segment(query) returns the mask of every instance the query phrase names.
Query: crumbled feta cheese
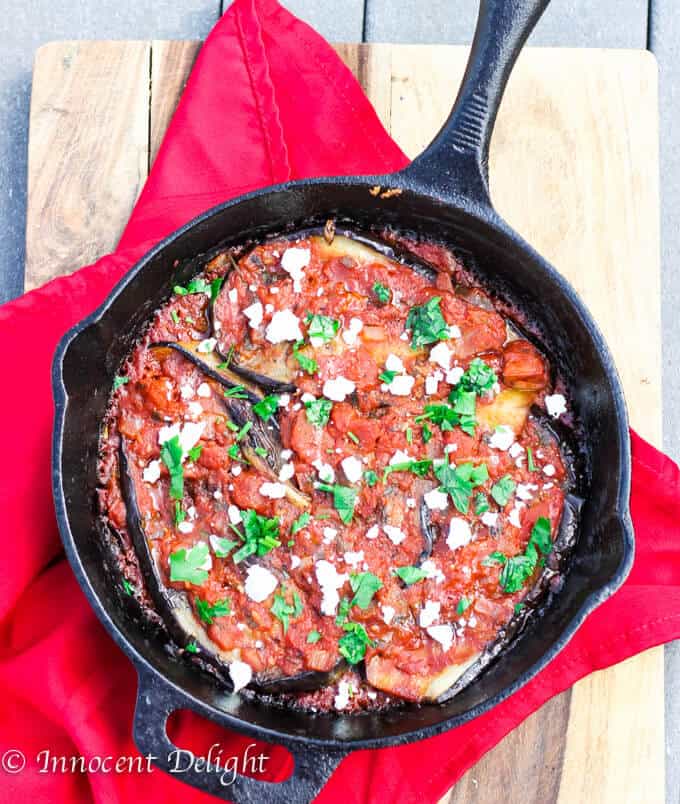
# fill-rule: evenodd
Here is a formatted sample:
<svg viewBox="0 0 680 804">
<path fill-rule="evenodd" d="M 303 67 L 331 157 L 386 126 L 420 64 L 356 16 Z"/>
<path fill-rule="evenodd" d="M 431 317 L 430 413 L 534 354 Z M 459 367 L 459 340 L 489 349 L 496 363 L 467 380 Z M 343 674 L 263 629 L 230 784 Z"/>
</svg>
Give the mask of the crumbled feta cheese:
<svg viewBox="0 0 680 804">
<path fill-rule="evenodd" d="M 447 544 L 451 550 L 464 546 L 470 542 L 472 538 L 472 534 L 469 523 L 464 519 L 460 517 L 454 517 L 450 520 L 449 531 L 447 538 Z"/>
<path fill-rule="evenodd" d="M 532 499 L 533 495 L 530 486 L 527 484 L 518 483 L 515 490 L 515 493 L 518 499 L 526 501 Z"/>
<path fill-rule="evenodd" d="M 445 510 L 448 506 L 448 495 L 439 489 L 433 489 L 424 494 L 424 500 L 428 509 L 433 510 Z"/>
<path fill-rule="evenodd" d="M 233 524 L 239 524 L 242 520 L 241 513 L 239 509 L 236 505 L 231 504 L 228 508 L 228 515 L 229 521 Z"/>
<path fill-rule="evenodd" d="M 421 563 L 421 569 L 426 573 L 428 578 L 435 580 L 436 583 L 440 583 L 445 580 L 445 575 L 432 559 L 428 559 Z"/>
<path fill-rule="evenodd" d="M 208 383 L 202 382 L 197 389 L 197 394 L 199 397 L 206 398 L 210 397 L 211 393 L 211 389 Z"/>
<path fill-rule="evenodd" d="M 188 414 L 195 418 L 199 416 L 203 413 L 203 408 L 200 402 L 196 401 L 191 401 L 188 405 Z"/>
<path fill-rule="evenodd" d="M 426 395 L 432 395 L 436 393 L 438 389 L 439 382 L 444 378 L 444 374 L 440 370 L 436 370 L 433 374 L 430 375 L 425 378 L 425 391 Z"/>
<path fill-rule="evenodd" d="M 323 559 L 316 562 L 315 569 L 315 573 L 317 581 L 322 591 L 321 612 L 327 616 L 336 616 L 337 608 L 340 599 L 338 591 L 349 577 L 345 574 L 338 573 L 334 565 L 328 561 Z"/>
<path fill-rule="evenodd" d="M 410 396 L 415 380 L 413 376 L 406 374 L 401 374 L 394 377 L 389 384 L 383 384 L 383 388 L 393 395 L 396 396 Z"/>
<path fill-rule="evenodd" d="M 354 392 L 356 387 L 354 382 L 341 376 L 335 378 L 326 380 L 323 386 L 322 392 L 324 396 L 333 401 L 342 402 L 349 395 Z"/>
<path fill-rule="evenodd" d="M 438 365 L 447 372 L 450 368 L 453 355 L 452 351 L 445 342 L 439 342 L 431 349 L 428 360 Z"/>
<path fill-rule="evenodd" d="M 289 449 L 285 449 L 281 451 L 280 455 L 282 460 L 285 461 L 289 461 L 293 454 L 292 450 Z"/>
<path fill-rule="evenodd" d="M 426 630 L 431 638 L 440 643 L 444 652 L 448 651 L 452 644 L 453 640 L 453 628 L 449 625 L 431 625 Z"/>
<path fill-rule="evenodd" d="M 410 497 L 406 499 L 406 505 L 408 509 L 414 509 L 416 506 L 416 502 L 415 498 Z"/>
<path fill-rule="evenodd" d="M 278 406 L 283 408 L 287 408 L 289 404 L 291 399 L 290 394 L 286 393 L 280 395 L 278 399 Z"/>
<path fill-rule="evenodd" d="M 342 336 L 343 339 L 347 345 L 355 345 L 359 334 L 363 328 L 363 323 L 361 319 L 355 317 L 351 317 L 348 328 L 343 329 Z"/>
<path fill-rule="evenodd" d="M 407 535 L 399 528 L 388 524 L 384 524 L 383 529 L 388 537 L 392 542 L 393 544 L 397 545 L 404 541 Z"/>
<path fill-rule="evenodd" d="M 498 513 L 493 513 L 488 511 L 482 514 L 481 519 L 482 524 L 489 528 L 493 528 L 497 526 L 499 515 Z"/>
<path fill-rule="evenodd" d="M 438 602 L 427 600 L 424 605 L 419 614 L 419 623 L 420 627 L 425 629 L 434 624 L 439 619 L 441 604 Z"/>
<path fill-rule="evenodd" d="M 390 353 L 387 357 L 385 364 L 385 368 L 389 371 L 393 371 L 399 373 L 403 373 L 405 370 L 404 365 L 401 359 L 396 355 Z"/>
<path fill-rule="evenodd" d="M 271 320 L 266 329 L 265 336 L 269 342 L 276 344 L 286 341 L 298 341 L 304 339 L 299 324 L 299 318 L 289 310 L 282 310 L 274 313 Z"/>
<path fill-rule="evenodd" d="M 350 686 L 348 682 L 344 680 L 341 680 L 338 685 L 338 691 L 334 698 L 334 706 L 336 710 L 341 710 L 347 707 L 350 699 Z"/>
<path fill-rule="evenodd" d="M 284 497 L 286 492 L 286 488 L 282 483 L 276 482 L 263 482 L 259 489 L 259 493 L 263 496 L 272 499 L 280 499 Z"/>
<path fill-rule="evenodd" d="M 158 435 L 158 442 L 161 446 L 167 441 L 180 434 L 181 426 L 178 422 L 171 425 L 166 425 L 160 428 Z"/>
<path fill-rule="evenodd" d="M 308 402 L 312 402 L 316 400 L 316 398 L 313 394 L 306 392 L 301 395 L 300 399 L 302 403 L 306 404 Z"/>
<path fill-rule="evenodd" d="M 294 554 L 291 554 L 291 569 L 296 569 L 301 563 L 301 561 L 300 557 Z"/>
<path fill-rule="evenodd" d="M 394 465 L 404 463 L 411 461 L 411 456 L 406 452 L 402 450 L 397 450 L 390 459 L 389 465 Z"/>
<path fill-rule="evenodd" d="M 556 470 L 553 464 L 546 464 L 543 468 L 542 470 L 545 475 L 549 477 L 555 476 Z"/>
<path fill-rule="evenodd" d="M 351 566 L 356 566 L 360 563 L 364 561 L 364 550 L 358 551 L 346 551 L 343 556 L 345 562 Z"/>
<path fill-rule="evenodd" d="M 363 474 L 363 466 L 360 460 L 353 456 L 348 456 L 341 461 L 341 465 L 344 473 L 349 483 L 355 483 L 359 481 Z"/>
<path fill-rule="evenodd" d="M 545 402 L 546 410 L 551 417 L 557 418 L 566 412 L 567 409 L 565 397 L 561 394 L 554 394 L 552 395 L 547 395 L 544 400 Z"/>
<path fill-rule="evenodd" d="M 311 250 L 303 248 L 288 248 L 284 253 L 281 259 L 281 266 L 290 276 L 293 281 L 293 288 L 295 292 L 301 292 L 301 281 L 304 276 L 304 268 L 308 266 L 311 258 Z"/>
<path fill-rule="evenodd" d="M 195 392 L 194 388 L 189 383 L 185 383 L 180 386 L 180 392 L 182 399 L 190 399 L 194 396 Z"/>
<path fill-rule="evenodd" d="M 454 443 L 455 444 L 446 444 L 444 447 L 444 453 L 448 455 L 449 454 L 458 450 L 458 445 Z"/>
<path fill-rule="evenodd" d="M 205 423 L 186 422 L 183 426 L 179 434 L 179 442 L 184 452 L 187 453 L 198 443 L 205 428 Z"/>
<path fill-rule="evenodd" d="M 454 366 L 447 372 L 446 377 L 446 383 L 453 385 L 457 385 L 460 381 L 464 373 L 464 369 L 459 366 Z"/>
<path fill-rule="evenodd" d="M 510 524 L 517 528 L 521 528 L 520 514 L 521 508 L 515 507 L 511 511 L 508 517 L 508 520 Z"/>
<path fill-rule="evenodd" d="M 515 439 L 514 433 L 511 427 L 507 425 L 498 425 L 496 428 L 489 441 L 489 446 L 495 449 L 506 451 L 511 447 Z"/>
<path fill-rule="evenodd" d="M 407 331 L 405 331 L 399 336 L 402 341 L 407 341 L 409 340 L 409 336 Z"/>
<path fill-rule="evenodd" d="M 279 294 L 279 287 L 275 286 L 273 286 L 269 288 L 269 292 L 273 295 L 275 295 Z"/>
<path fill-rule="evenodd" d="M 215 338 L 208 338 L 201 341 L 196 348 L 199 353 L 207 354 L 214 351 L 217 342 Z"/>
<path fill-rule="evenodd" d="M 270 303 L 266 303 L 264 308 L 266 313 L 270 314 L 274 312 L 274 305 Z"/>
<path fill-rule="evenodd" d="M 242 468 L 239 464 L 235 463 L 231 468 L 231 472 L 234 477 L 238 477 L 241 473 L 242 472 Z"/>
<path fill-rule="evenodd" d="M 514 442 L 509 448 L 508 452 L 511 458 L 515 459 L 519 457 L 524 451 L 524 449 L 518 442 Z"/>
<path fill-rule="evenodd" d="M 275 575 L 266 568 L 256 564 L 250 566 L 247 570 L 247 576 L 245 582 L 245 590 L 247 597 L 256 602 L 262 602 L 272 594 L 278 585 L 278 581 Z"/>
<path fill-rule="evenodd" d="M 221 490 L 218 489 L 213 492 L 213 496 L 215 500 L 219 500 L 218 501 L 223 499 L 223 495 L 221 491 Z"/>
<path fill-rule="evenodd" d="M 553 488 L 554 487 L 554 483 L 550 482 L 546 483 L 545 483 L 542 488 L 545 490 L 549 490 Z"/>
<path fill-rule="evenodd" d="M 370 540 L 376 539 L 379 534 L 379 529 L 380 531 L 379 525 L 375 524 L 369 528 L 366 532 L 365 537 Z"/>
<path fill-rule="evenodd" d="M 460 328 L 456 325 L 449 325 L 447 328 L 449 338 L 453 339 L 457 339 L 463 337 Z"/>
<path fill-rule="evenodd" d="M 238 292 L 236 288 L 231 288 L 228 292 L 228 298 L 230 302 L 230 303 L 234 304 L 238 303 Z"/>
<path fill-rule="evenodd" d="M 193 523 L 188 521 L 183 521 L 178 524 L 178 529 L 181 533 L 186 534 L 191 533 L 194 527 Z"/>
<path fill-rule="evenodd" d="M 393 606 L 385 605 L 381 604 L 380 608 L 382 613 L 383 620 L 388 626 L 392 621 L 396 612 Z"/>
<path fill-rule="evenodd" d="M 329 544 L 334 541 L 338 533 L 337 529 L 330 527 L 323 527 L 323 540 L 324 544 Z"/>
<path fill-rule="evenodd" d="M 252 668 L 247 663 L 237 660 L 230 662 L 229 669 L 229 674 L 234 686 L 233 692 L 235 693 L 249 684 L 252 679 Z"/>
<path fill-rule="evenodd" d="M 312 464 L 317 471 L 319 477 L 322 482 L 331 484 L 335 482 L 336 476 L 333 467 L 319 459 L 315 459 Z"/>
<path fill-rule="evenodd" d="M 161 470 L 161 460 L 151 460 L 144 470 L 142 476 L 144 481 L 148 483 L 155 483 L 160 478 Z"/>
<path fill-rule="evenodd" d="M 293 463 L 289 462 L 282 465 L 278 475 L 278 479 L 282 482 L 289 480 L 294 476 L 295 472 Z"/>
</svg>

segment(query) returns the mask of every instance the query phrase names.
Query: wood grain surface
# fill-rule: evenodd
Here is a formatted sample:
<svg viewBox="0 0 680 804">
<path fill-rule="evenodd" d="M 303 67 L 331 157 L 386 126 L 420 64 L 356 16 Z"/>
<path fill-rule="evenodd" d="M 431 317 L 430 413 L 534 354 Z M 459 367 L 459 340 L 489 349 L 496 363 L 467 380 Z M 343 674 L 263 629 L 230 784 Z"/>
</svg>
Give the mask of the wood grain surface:
<svg viewBox="0 0 680 804">
<path fill-rule="evenodd" d="M 596 317 L 614 353 L 626 391 L 632 425 L 655 445 L 661 444 L 661 396 L 658 171 L 657 76 L 654 58 L 642 51 L 535 49 L 523 52 L 503 102 L 491 151 L 491 192 L 500 212 L 575 285 Z M 199 45 L 193 42 L 64 43 L 43 46 L 36 57 L 31 115 L 26 285 L 33 288 L 51 277 L 66 273 L 108 251 L 115 243 L 156 152 Z M 662 649 L 655 649 L 585 679 L 532 715 L 465 775 L 445 799 L 456 804 L 581 804 L 661 804 L 664 800 L 664 694 Z M 385 125 L 408 155 L 413 156 L 425 145 L 444 120 L 464 68 L 466 49 L 452 46 L 337 45 L 337 50 L 363 85 Z"/>
</svg>

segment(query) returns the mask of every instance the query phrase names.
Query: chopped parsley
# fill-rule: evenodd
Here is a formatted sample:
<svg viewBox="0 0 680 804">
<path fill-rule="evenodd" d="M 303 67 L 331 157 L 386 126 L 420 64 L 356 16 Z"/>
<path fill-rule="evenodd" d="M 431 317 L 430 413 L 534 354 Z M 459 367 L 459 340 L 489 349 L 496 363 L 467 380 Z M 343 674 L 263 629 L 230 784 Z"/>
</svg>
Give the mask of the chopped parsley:
<svg viewBox="0 0 680 804">
<path fill-rule="evenodd" d="M 386 304 L 390 302 L 392 294 L 389 288 L 385 285 L 379 282 L 375 282 L 372 288 L 373 292 L 378 300 L 382 304 Z"/>
<path fill-rule="evenodd" d="M 397 371 L 385 369 L 378 376 L 380 380 L 384 383 L 388 385 L 394 380 L 398 373 Z"/>
<path fill-rule="evenodd" d="M 476 422 L 474 414 L 475 410 L 473 405 L 472 410 L 472 414 L 462 413 L 454 406 L 444 403 L 433 403 L 425 406 L 424 413 L 415 418 L 415 422 L 418 423 L 428 420 L 439 426 L 442 431 L 449 431 L 453 430 L 455 426 L 460 426 L 462 430 L 469 435 L 474 436 Z M 428 431 L 431 438 L 431 432 L 428 427 Z"/>
<path fill-rule="evenodd" d="M 295 534 L 304 528 L 310 522 L 311 518 L 309 512 L 305 511 L 292 523 L 291 528 L 291 534 Z"/>
<path fill-rule="evenodd" d="M 533 452 L 530 446 L 526 448 L 527 457 L 527 461 L 528 471 L 535 472 L 537 468 L 534 462 L 533 456 Z"/>
<path fill-rule="evenodd" d="M 271 607 L 272 614 L 280 620 L 283 626 L 284 634 L 288 629 L 290 616 L 299 617 L 303 610 L 303 606 L 297 591 L 293 591 L 293 604 L 287 603 L 285 599 L 285 589 L 283 586 L 280 594 L 275 594 L 273 604 Z"/>
<path fill-rule="evenodd" d="M 407 427 L 405 432 L 406 440 L 408 444 L 412 444 L 413 440 L 413 431 L 411 427 Z"/>
<path fill-rule="evenodd" d="M 486 463 L 475 466 L 470 462 L 466 462 L 455 467 L 447 462 L 435 468 L 435 474 L 440 482 L 444 491 L 450 495 L 457 510 L 464 514 L 468 513 L 469 505 L 474 487 L 482 485 L 489 477 Z"/>
<path fill-rule="evenodd" d="M 178 285 L 173 286 L 173 290 L 176 295 L 183 296 L 194 294 L 203 293 L 210 294 L 211 292 L 210 284 L 204 279 L 199 277 L 191 279 L 185 287 Z"/>
<path fill-rule="evenodd" d="M 379 578 L 371 572 L 364 572 L 350 575 L 350 585 L 354 595 L 349 606 L 357 606 L 364 611 L 369 605 L 375 594 L 383 585 Z"/>
<path fill-rule="evenodd" d="M 222 287 L 224 281 L 224 277 L 219 277 L 214 279 L 210 283 L 210 293 L 211 301 L 214 302 L 219 294 Z"/>
<path fill-rule="evenodd" d="M 377 473 L 373 470 L 366 470 L 364 473 L 364 477 L 366 482 L 369 487 L 375 486 L 378 481 Z"/>
<path fill-rule="evenodd" d="M 267 421 L 277 410 L 279 405 L 279 397 L 276 395 L 267 395 L 261 400 L 253 405 L 253 410 L 263 421 Z"/>
<path fill-rule="evenodd" d="M 517 485 L 510 475 L 505 475 L 498 480 L 491 488 L 491 495 L 499 506 L 504 507 L 510 499 Z"/>
<path fill-rule="evenodd" d="M 525 608 L 525 604 L 520 602 L 521 603 L 516 603 L 514 607 L 514 614 L 518 614 Z"/>
<path fill-rule="evenodd" d="M 322 428 L 328 423 L 333 405 L 332 401 L 324 398 L 306 401 L 305 403 L 306 415 L 309 422 L 317 428 Z"/>
<path fill-rule="evenodd" d="M 512 557 L 508 557 L 498 551 L 489 555 L 483 563 L 487 565 L 491 563 L 501 563 L 502 567 L 498 582 L 505 594 L 512 594 L 519 591 L 534 573 L 539 563 L 539 553 L 544 557 L 549 554 L 552 549 L 551 530 L 550 520 L 545 517 L 538 517 L 532 529 L 525 553 Z"/>
<path fill-rule="evenodd" d="M 339 626 L 343 624 L 347 620 L 349 612 L 350 606 L 350 599 L 344 596 L 340 601 L 337 612 L 335 620 L 335 624 Z"/>
<path fill-rule="evenodd" d="M 319 340 L 325 343 L 331 340 L 336 336 L 339 329 L 339 321 L 328 316 L 308 313 L 306 320 L 308 327 L 308 337 Z"/>
<path fill-rule="evenodd" d="M 195 641 L 191 640 L 185 647 L 185 650 L 190 653 L 194 654 L 198 653 L 199 648 L 198 647 Z"/>
<path fill-rule="evenodd" d="M 360 442 L 359 438 L 352 432 L 348 430 L 347 434 L 348 438 L 356 444 L 359 444 Z"/>
<path fill-rule="evenodd" d="M 260 515 L 253 510 L 248 509 L 241 512 L 245 543 L 234 553 L 233 559 L 236 564 L 253 554 L 260 556 L 264 555 L 274 548 L 281 545 L 279 538 L 279 517 L 268 518 Z"/>
<path fill-rule="evenodd" d="M 411 566 L 406 566 L 402 567 L 394 568 L 394 574 L 396 575 L 408 586 L 420 581 L 428 577 L 427 573 L 419 567 Z"/>
<path fill-rule="evenodd" d="M 182 463 L 183 451 L 178 434 L 162 443 L 160 454 L 161 459 L 166 466 L 170 475 L 170 495 L 173 500 L 180 500 L 183 498 L 184 488 L 184 473 Z"/>
<path fill-rule="evenodd" d="M 177 325 L 179 325 L 180 321 L 179 315 L 175 309 L 171 310 L 171 315 L 173 322 Z"/>
<path fill-rule="evenodd" d="M 170 564 L 170 581 L 187 582 L 196 585 L 201 585 L 208 579 L 208 572 L 202 568 L 209 556 L 209 549 L 207 543 L 201 542 L 188 549 L 183 548 L 171 554 L 169 558 Z"/>
<path fill-rule="evenodd" d="M 241 442 L 252 428 L 253 426 L 253 421 L 248 421 L 244 423 L 244 424 L 236 434 L 236 441 Z"/>
<path fill-rule="evenodd" d="M 189 450 L 187 454 L 189 459 L 193 462 L 197 461 L 200 456 L 202 452 L 203 447 L 200 445 L 196 445 Z"/>
<path fill-rule="evenodd" d="M 130 378 L 125 376 L 115 375 L 113 385 L 113 390 L 115 391 L 122 386 L 129 382 Z"/>
<path fill-rule="evenodd" d="M 431 440 L 433 433 L 429 426 L 425 422 L 422 427 L 422 441 L 426 444 Z"/>
<path fill-rule="evenodd" d="M 126 578 L 125 577 L 122 581 L 122 585 L 124 590 L 127 595 L 132 596 L 134 593 L 134 588 Z"/>
<path fill-rule="evenodd" d="M 230 601 L 226 598 L 211 605 L 199 597 L 196 600 L 196 606 L 200 619 L 204 622 L 209 625 L 213 623 L 215 617 L 227 616 L 231 610 Z"/>
<path fill-rule="evenodd" d="M 180 501 L 175 501 L 175 505 L 174 518 L 175 524 L 178 525 L 185 521 L 186 517 L 186 514 L 182 508 Z"/>
<path fill-rule="evenodd" d="M 457 605 L 456 611 L 457 615 L 461 615 L 468 609 L 471 604 L 471 601 L 464 597 L 461 597 Z"/>
<path fill-rule="evenodd" d="M 339 639 L 338 644 L 340 654 L 351 664 L 357 664 L 364 659 L 367 647 L 373 645 L 363 625 L 353 622 L 347 622 L 342 626 L 346 633 Z"/>
<path fill-rule="evenodd" d="M 352 521 L 358 493 L 357 489 L 337 484 L 332 484 L 319 483 L 316 488 L 333 494 L 333 504 L 338 513 L 340 518 L 343 523 L 348 524 Z"/>
<path fill-rule="evenodd" d="M 216 557 L 221 558 L 226 558 L 233 549 L 237 546 L 237 542 L 226 538 L 213 535 L 211 538 L 211 543 Z M 233 529 L 240 535 L 238 529 L 232 526 Z"/>
<path fill-rule="evenodd" d="M 412 334 L 411 348 L 417 349 L 425 345 L 449 338 L 449 329 L 440 309 L 441 297 L 433 297 L 424 304 L 415 306 L 410 309 L 406 322 L 406 328 L 411 330 Z"/>
<path fill-rule="evenodd" d="M 489 391 L 497 381 L 497 377 L 495 371 L 480 358 L 475 358 L 471 362 L 453 391 L 451 392 L 451 396 L 458 391 L 473 391 L 477 396 L 481 396 Z"/>
<path fill-rule="evenodd" d="M 248 397 L 245 387 L 242 385 L 237 385 L 233 387 L 224 391 L 224 396 L 228 398 L 247 399 Z"/>
<path fill-rule="evenodd" d="M 487 496 L 482 492 L 478 492 L 475 497 L 474 501 L 475 507 L 475 514 L 479 516 L 486 512 L 490 510 L 490 505 Z"/>
<path fill-rule="evenodd" d="M 308 633 L 306 640 L 307 644 L 314 644 L 318 642 L 322 637 L 321 633 L 317 630 L 313 630 Z"/>
<path fill-rule="evenodd" d="M 304 341 L 298 341 L 293 346 L 293 355 L 299 364 L 301 369 L 311 375 L 313 375 L 318 369 L 318 364 L 316 360 L 305 355 L 300 352 L 300 348 L 304 345 Z"/>
<path fill-rule="evenodd" d="M 433 462 L 431 459 L 427 459 L 417 460 L 413 459 L 408 461 L 400 462 L 389 465 L 385 468 L 383 475 L 383 483 L 386 479 L 392 472 L 399 471 L 408 471 L 420 477 L 424 477 L 432 466 Z"/>
</svg>

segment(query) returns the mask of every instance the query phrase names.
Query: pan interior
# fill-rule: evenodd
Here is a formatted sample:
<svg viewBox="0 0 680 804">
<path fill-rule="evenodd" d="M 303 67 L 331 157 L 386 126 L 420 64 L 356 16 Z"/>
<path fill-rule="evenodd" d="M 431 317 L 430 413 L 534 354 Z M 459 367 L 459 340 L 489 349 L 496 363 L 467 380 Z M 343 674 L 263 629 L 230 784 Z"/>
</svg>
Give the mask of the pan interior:
<svg viewBox="0 0 680 804">
<path fill-rule="evenodd" d="M 61 480 L 68 522 L 62 529 L 70 558 L 79 562 L 100 614 L 122 647 L 138 662 L 141 655 L 167 679 L 212 710 L 228 726 L 263 729 L 276 736 L 355 744 L 411 740 L 423 729 L 434 732 L 461 723 L 519 685 L 536 665 L 552 657 L 590 607 L 606 597 L 622 580 L 633 555 L 625 511 L 627 495 L 627 424 L 619 385 L 611 359 L 589 317 L 566 285 L 549 272 L 544 262 L 488 211 L 484 214 L 463 203 L 459 207 L 407 189 L 386 199 L 371 195 L 369 180 L 339 182 L 312 182 L 252 196 L 214 210 L 179 232 L 135 268 L 94 319 L 71 341 L 63 357 L 62 372 L 67 399 L 62 432 Z M 166 300 L 178 275 L 182 281 L 200 267 L 196 257 L 219 245 L 234 245 L 324 222 L 330 216 L 362 228 L 386 225 L 449 245 L 474 266 L 485 285 L 509 301 L 537 325 L 542 344 L 567 381 L 583 429 L 584 497 L 579 537 L 563 589 L 554 597 L 541 617 L 472 684 L 444 705 L 428 704 L 354 716 L 320 715 L 279 709 L 225 694 L 205 675 L 171 656 L 160 639 L 144 629 L 130 611 L 121 606 L 95 531 L 98 433 L 113 375 L 152 312 Z"/>
</svg>

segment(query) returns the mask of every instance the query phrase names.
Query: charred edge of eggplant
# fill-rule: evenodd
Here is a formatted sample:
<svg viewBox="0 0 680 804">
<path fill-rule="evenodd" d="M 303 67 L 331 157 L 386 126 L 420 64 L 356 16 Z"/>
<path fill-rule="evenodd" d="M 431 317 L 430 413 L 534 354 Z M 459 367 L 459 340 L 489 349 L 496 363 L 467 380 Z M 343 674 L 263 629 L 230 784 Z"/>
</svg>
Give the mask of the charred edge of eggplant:
<svg viewBox="0 0 680 804">
<path fill-rule="evenodd" d="M 207 375 L 227 389 L 242 388 L 250 403 L 254 404 L 261 401 L 262 397 L 257 395 L 250 389 L 244 386 L 235 379 L 233 380 L 226 376 L 218 370 L 212 367 L 193 352 L 176 342 L 163 341 L 154 343 L 149 345 L 149 349 L 172 349 L 190 361 L 200 369 Z M 229 369 L 234 370 L 230 364 Z"/>
<path fill-rule="evenodd" d="M 236 374 L 252 382 L 268 392 L 281 393 L 292 393 L 297 390 L 297 386 L 293 383 L 277 380 L 244 367 L 238 364 L 237 360 L 232 359 L 229 365 L 231 370 Z"/>
<path fill-rule="evenodd" d="M 423 563 L 431 557 L 432 552 L 436 535 L 434 529 L 432 522 L 430 511 L 423 498 L 420 503 L 419 514 L 419 519 L 421 532 L 423 536 L 424 547 L 420 554 L 416 563 L 419 568 Z"/>
</svg>

